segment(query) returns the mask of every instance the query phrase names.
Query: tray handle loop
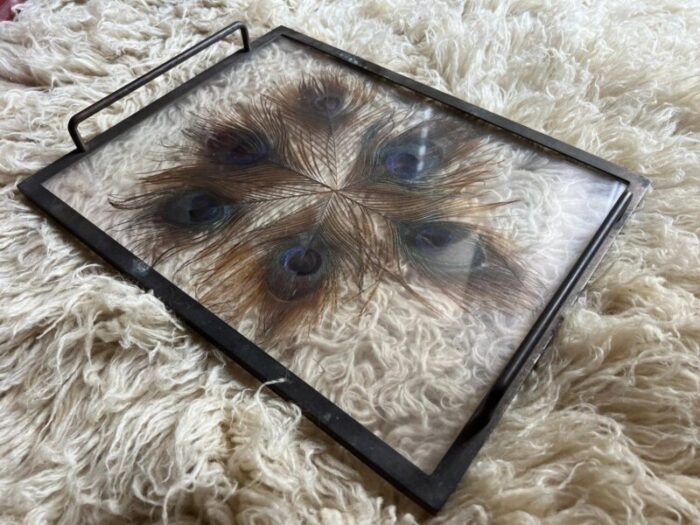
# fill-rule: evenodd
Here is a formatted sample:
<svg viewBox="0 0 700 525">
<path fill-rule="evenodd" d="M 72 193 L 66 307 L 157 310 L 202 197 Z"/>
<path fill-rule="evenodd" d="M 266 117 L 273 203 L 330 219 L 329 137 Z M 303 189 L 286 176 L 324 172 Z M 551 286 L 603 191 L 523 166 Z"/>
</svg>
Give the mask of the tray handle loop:
<svg viewBox="0 0 700 525">
<path fill-rule="evenodd" d="M 87 151 L 87 146 L 80 133 L 78 127 L 80 123 L 164 73 L 175 67 L 206 48 L 236 31 L 240 30 L 243 44 L 243 48 L 246 52 L 250 51 L 249 35 L 246 26 L 239 20 L 227 26 L 181 53 L 103 98 L 72 116 L 68 123 L 68 131 L 78 151 L 83 152 Z"/>
</svg>

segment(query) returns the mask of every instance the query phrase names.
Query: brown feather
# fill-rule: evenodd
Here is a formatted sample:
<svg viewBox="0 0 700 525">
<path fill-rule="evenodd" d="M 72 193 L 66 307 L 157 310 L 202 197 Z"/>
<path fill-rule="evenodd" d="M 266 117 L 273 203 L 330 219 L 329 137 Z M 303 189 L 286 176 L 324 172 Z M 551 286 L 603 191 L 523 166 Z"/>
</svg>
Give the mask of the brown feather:
<svg viewBox="0 0 700 525">
<path fill-rule="evenodd" d="M 111 198 L 114 208 L 135 211 L 132 217 L 115 228 L 130 231 L 137 252 L 155 265 L 176 255 L 198 262 L 199 299 L 231 323 L 251 314 L 257 319 L 257 339 L 271 342 L 318 324 L 322 316 L 339 303 L 341 284 L 349 283 L 366 305 L 381 282 L 394 282 L 416 300 L 433 307 L 420 291 L 424 287 L 435 289 L 467 310 L 482 307 L 506 309 L 525 304 L 523 290 L 532 277 L 515 255 L 512 243 L 483 225 L 493 210 L 509 203 L 487 201 L 483 183 L 495 175 L 499 166 L 498 151 L 484 141 L 476 126 L 438 109 L 427 118 L 410 109 L 399 113 L 375 103 L 379 92 L 333 71 L 286 84 L 233 111 L 217 111 L 193 119 L 193 125 L 173 154 L 181 165 L 142 177 L 137 194 Z"/>
</svg>

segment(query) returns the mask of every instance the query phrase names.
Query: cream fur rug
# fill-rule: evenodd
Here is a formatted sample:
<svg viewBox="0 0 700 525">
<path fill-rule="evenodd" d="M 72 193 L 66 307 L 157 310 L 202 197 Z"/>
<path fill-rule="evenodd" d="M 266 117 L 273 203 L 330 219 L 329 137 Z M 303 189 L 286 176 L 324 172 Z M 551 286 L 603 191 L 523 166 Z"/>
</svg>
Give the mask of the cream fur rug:
<svg viewBox="0 0 700 525">
<path fill-rule="evenodd" d="M 245 21 L 255 37 L 282 23 L 574 144 L 650 177 L 656 186 L 603 263 L 587 293 L 567 315 L 550 352 L 534 372 L 435 523 L 700 523 L 700 238 L 700 124 L 700 9 L 694 1 L 531 1 L 448 3 L 373 1 L 336 3 L 267 1 L 255 2 L 144 2 L 26 3 L 14 23 L 0 23 L 0 282 L 0 518 L 7 523 L 407 523 L 432 520 L 300 416 L 298 410 L 275 397 L 185 329 L 158 301 L 121 277 L 34 210 L 17 193 L 14 183 L 72 149 L 65 127 L 68 116 L 234 19 Z M 86 134 L 110 125 L 232 50 L 235 43 L 220 46 L 83 126 Z"/>
</svg>

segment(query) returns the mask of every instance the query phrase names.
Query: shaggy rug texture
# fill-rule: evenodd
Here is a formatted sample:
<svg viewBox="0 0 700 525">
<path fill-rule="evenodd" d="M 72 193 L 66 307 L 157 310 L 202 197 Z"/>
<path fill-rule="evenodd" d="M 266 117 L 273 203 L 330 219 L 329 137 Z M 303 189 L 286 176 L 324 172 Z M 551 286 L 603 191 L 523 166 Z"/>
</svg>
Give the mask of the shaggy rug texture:
<svg viewBox="0 0 700 525">
<path fill-rule="evenodd" d="M 390 523 L 523 524 L 548 523 L 700 523 L 700 176 L 700 9 L 694 1 L 500 1 L 446 2 L 358 1 L 346 2 L 222 1 L 25 3 L 12 22 L 0 22 L 0 480 L 1 523 Z M 279 25 L 286 25 L 611 160 L 652 179 L 654 188 L 617 240 L 582 298 L 568 311 L 547 356 L 542 359 L 441 513 L 431 518 L 303 418 L 297 408 L 280 400 L 183 326 L 159 301 L 122 277 L 28 205 L 15 188 L 17 182 L 73 148 L 65 128 L 69 116 L 237 18 L 247 23 L 254 38 Z M 229 53 L 237 43 L 220 44 L 84 124 L 86 136 L 106 128 Z"/>
</svg>

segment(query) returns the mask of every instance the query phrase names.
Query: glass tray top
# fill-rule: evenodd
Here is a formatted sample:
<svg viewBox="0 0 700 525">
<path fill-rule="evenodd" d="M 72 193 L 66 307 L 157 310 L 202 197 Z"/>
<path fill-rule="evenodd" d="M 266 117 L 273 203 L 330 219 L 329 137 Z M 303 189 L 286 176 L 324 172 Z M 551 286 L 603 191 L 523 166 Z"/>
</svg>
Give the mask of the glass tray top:
<svg viewBox="0 0 700 525">
<path fill-rule="evenodd" d="M 426 474 L 432 474 L 465 425 L 479 407 L 550 302 L 596 238 L 630 183 L 580 163 L 443 103 L 354 66 L 358 62 L 330 54 L 297 39 L 277 38 L 222 68 L 182 96 L 146 116 L 123 133 L 44 180 L 42 186 L 290 370 Z"/>
</svg>

